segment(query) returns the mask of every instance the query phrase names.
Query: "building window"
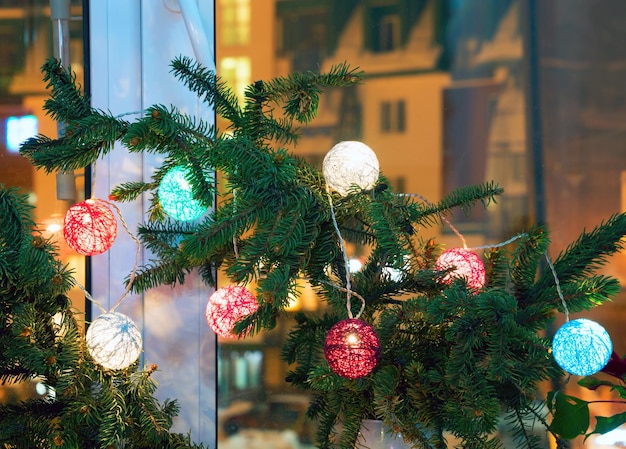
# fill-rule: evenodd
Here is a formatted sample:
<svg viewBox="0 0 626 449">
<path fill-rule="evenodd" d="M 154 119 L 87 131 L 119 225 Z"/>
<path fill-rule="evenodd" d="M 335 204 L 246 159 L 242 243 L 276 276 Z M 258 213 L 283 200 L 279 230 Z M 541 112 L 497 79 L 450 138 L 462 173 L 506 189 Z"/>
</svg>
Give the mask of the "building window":
<svg viewBox="0 0 626 449">
<path fill-rule="evenodd" d="M 250 19 L 251 15 L 250 6 L 250 0 L 221 0 L 220 4 L 221 10 L 220 26 L 221 45 L 228 46 L 248 45 L 250 41 Z"/>
<path fill-rule="evenodd" d="M 400 17 L 396 14 L 381 16 L 378 26 L 378 51 L 383 52 L 391 51 L 399 47 L 400 43 Z"/>
<path fill-rule="evenodd" d="M 244 104 L 244 93 L 246 88 L 251 82 L 251 63 L 249 57 L 225 57 L 220 62 L 219 72 L 221 77 L 236 94 L 241 104 Z"/>
<path fill-rule="evenodd" d="M 381 103 L 380 111 L 381 115 L 380 118 L 381 132 L 386 133 L 401 133 L 405 131 L 406 115 L 405 108 L 406 110 L 405 101 L 403 100 L 398 100 L 396 101 L 385 101 Z"/>
</svg>

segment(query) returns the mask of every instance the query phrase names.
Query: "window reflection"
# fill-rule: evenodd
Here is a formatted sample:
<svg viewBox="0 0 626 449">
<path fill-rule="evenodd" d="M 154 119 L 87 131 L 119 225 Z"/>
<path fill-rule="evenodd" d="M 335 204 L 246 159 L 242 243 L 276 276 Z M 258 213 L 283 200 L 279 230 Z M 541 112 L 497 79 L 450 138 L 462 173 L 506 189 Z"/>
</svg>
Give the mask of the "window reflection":
<svg viewBox="0 0 626 449">
<path fill-rule="evenodd" d="M 218 28 L 220 32 L 219 38 L 222 44 L 226 46 L 249 45 L 250 41 L 251 0 L 220 0 L 221 16 Z"/>
<path fill-rule="evenodd" d="M 219 65 L 219 73 L 222 78 L 228 82 L 231 87 L 237 94 L 241 105 L 243 105 L 245 88 L 251 83 L 251 69 L 250 58 L 246 56 L 242 56 L 238 57 L 225 57 L 220 60 Z"/>
<path fill-rule="evenodd" d="M 453 0 L 386 1 L 334 0 L 307 2 L 295 0 L 263 0 L 250 5 L 250 73 L 253 80 L 308 70 L 327 70 L 331 65 L 346 62 L 367 72 L 365 84 L 324 93 L 317 119 L 302 130 L 302 137 L 294 151 L 318 167 L 327 150 L 339 140 L 363 140 L 377 152 L 383 172 L 399 192 L 417 193 L 434 202 L 457 187 L 494 180 L 506 190 L 496 206 L 450 217 L 472 246 L 504 241 L 540 219 L 559 232 L 554 237 L 555 252 L 566 246 L 580 231 L 626 208 L 622 120 L 626 110 L 624 82 L 626 50 L 616 42 L 623 41 L 625 4 L 615 1 L 592 5 L 581 0 L 548 2 L 521 0 L 491 0 L 472 2 Z M 261 396 L 288 389 L 286 382 L 277 383 L 274 371 L 283 373 L 284 368 L 277 360 L 283 330 L 254 338 L 262 357 Z M 220 364 L 232 364 L 232 353 L 245 360 L 244 352 L 236 347 L 250 343 L 222 342 Z M 442 244 L 458 244 L 457 237 L 449 228 L 431 230 Z M 242 55 L 217 37 L 218 59 Z M 619 315 L 605 308 L 598 311 L 619 335 Z M 611 276 L 626 279 L 623 256 L 608 268 Z M 540 75 L 533 86 L 542 94 L 538 99 L 530 95 L 529 66 Z M 531 55 L 527 46 L 529 29 L 538 35 L 539 43 Z M 233 389 L 219 386 L 223 398 L 233 398 Z M 235 74 L 224 70 L 225 77 L 238 87 Z M 536 6 L 533 17 L 527 17 L 529 2 Z M 545 191 L 535 180 L 546 178 Z M 262 49 L 266 56 L 265 60 L 254 57 Z M 323 306 L 316 297 L 312 302 L 321 311 Z M 230 405 L 228 400 L 220 402 L 226 411 Z M 359 248 L 352 248 L 352 254 L 357 260 Z M 573 447 L 581 447 L 584 442 L 574 442 Z M 532 129 L 539 122 L 544 129 Z"/>
</svg>

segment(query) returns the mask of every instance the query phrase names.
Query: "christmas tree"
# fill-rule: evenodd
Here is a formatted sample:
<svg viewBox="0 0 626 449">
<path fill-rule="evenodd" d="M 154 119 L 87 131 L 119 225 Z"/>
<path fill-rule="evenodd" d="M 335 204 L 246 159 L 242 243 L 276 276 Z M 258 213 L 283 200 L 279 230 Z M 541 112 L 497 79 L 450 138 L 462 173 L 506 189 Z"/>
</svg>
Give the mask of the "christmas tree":
<svg viewBox="0 0 626 449">
<path fill-rule="evenodd" d="M 588 310 L 612 298 L 620 290 L 616 280 L 596 273 L 609 256 L 621 249 L 620 239 L 626 234 L 626 215 L 615 215 L 582 235 L 552 261 L 547 255 L 550 239 L 547 228 L 536 226 L 489 248 L 445 248 L 422 234 L 429 226 L 450 225 L 445 215 L 454 210 L 488 206 L 503 192 L 494 182 L 455 190 L 434 205 L 417 194 L 395 193 L 379 169 L 375 154 L 361 143 L 343 142 L 329 152 L 320 171 L 286 149 L 298 141 L 298 128 L 314 119 L 322 90 L 362 83 L 365 75 L 343 63 L 326 73 L 299 73 L 251 84 L 245 92 L 245 103 L 240 106 L 234 93 L 214 73 L 185 57 L 172 61 L 172 72 L 230 124 L 222 131 L 172 107 L 154 105 L 134 122 L 92 108 L 68 71 L 52 60 L 43 67 L 52 94 L 45 107 L 50 115 L 65 124 L 65 135 L 55 140 L 40 135 L 25 142 L 20 152 L 46 171 L 80 169 L 95 162 L 121 141 L 131 152 L 161 153 L 165 160 L 148 181 L 119 184 L 110 194 L 113 201 L 126 202 L 151 194 L 151 208 L 137 235 L 153 257 L 128 278 L 129 288 L 138 292 L 160 285 L 182 284 L 189 273 L 196 270 L 207 284 L 219 288 L 207 307 L 207 319 L 216 332 L 240 337 L 272 328 L 283 316 L 291 296 L 299 294 L 298 280 L 307 279 L 327 306 L 322 317 L 299 313 L 283 349 L 283 359 L 293 367 L 286 381 L 315 394 L 308 413 L 319 421 L 318 446 L 354 448 L 363 419 L 379 419 L 417 448 L 442 448 L 451 437 L 463 448 L 502 448 L 495 432 L 503 414 L 521 446 L 539 447 L 531 428 L 533 422 L 543 423 L 559 442 L 585 432 L 565 424 L 572 398 L 556 392 L 547 401 L 537 396 L 540 382 L 561 379 L 565 368 L 583 376 L 601 370 L 610 355 L 610 344 L 591 335 L 588 346 L 554 346 L 544 331 L 557 314 Z M 350 269 L 345 245 L 364 247 L 369 255 L 362 269 L 354 274 Z M 223 270 L 233 286 L 216 286 L 215 269 Z M 614 419 L 603 431 L 620 424 Z"/>
<path fill-rule="evenodd" d="M 39 398 L 17 403 L 0 404 L 0 443 L 6 449 L 63 448 L 190 448 L 195 447 L 187 436 L 169 432 L 173 419 L 179 411 L 175 401 L 158 402 L 153 395 L 157 387 L 151 376 L 156 366 L 139 371 L 137 363 L 125 370 L 108 370 L 94 362 L 87 350 L 82 328 L 83 318 L 71 305 L 67 292 L 75 283 L 72 272 L 58 260 L 55 245 L 36 228 L 27 196 L 0 185 L 0 320 L 0 345 L 2 349 L 0 360 L 0 378 L 2 382 L 36 381 L 45 386 L 48 393 Z"/>
</svg>

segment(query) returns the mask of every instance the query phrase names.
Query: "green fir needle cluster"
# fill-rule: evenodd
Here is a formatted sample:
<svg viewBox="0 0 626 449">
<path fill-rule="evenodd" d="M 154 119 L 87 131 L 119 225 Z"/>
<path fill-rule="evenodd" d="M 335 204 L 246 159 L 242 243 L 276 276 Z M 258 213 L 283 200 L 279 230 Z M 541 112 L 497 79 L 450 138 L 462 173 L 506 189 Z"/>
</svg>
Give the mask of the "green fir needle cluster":
<svg viewBox="0 0 626 449">
<path fill-rule="evenodd" d="M 0 380 L 3 384 L 21 381 L 41 382 L 50 393 L 24 402 L 0 404 L 0 445 L 6 449 L 45 449 L 161 448 L 180 449 L 202 447 L 191 444 L 189 436 L 169 432 L 179 408 L 175 401 L 158 402 L 154 396 L 156 384 L 151 376 L 156 366 L 139 371 L 137 364 L 126 370 L 118 372 L 104 370 L 93 362 L 86 350 L 80 313 L 71 307 L 67 292 L 74 284 L 73 273 L 58 260 L 55 246 L 38 231 L 32 218 L 27 196 L 0 185 L 0 348 Z"/>
<path fill-rule="evenodd" d="M 286 149 L 298 141 L 298 127 L 314 119 L 322 90 L 358 84 L 365 75 L 343 63 L 324 74 L 310 72 L 253 83 L 246 89 L 244 106 L 239 106 L 235 95 L 215 74 L 185 57 L 172 61 L 172 73 L 231 124 L 228 130 L 219 130 L 170 106 L 154 105 L 133 123 L 92 108 L 69 73 L 53 60 L 43 67 L 52 95 L 45 107 L 54 118 L 66 124 L 66 134 L 57 140 L 39 136 L 26 142 L 21 150 L 36 166 L 49 171 L 78 169 L 95 162 L 120 142 L 132 152 L 161 153 L 165 161 L 151 179 L 119 185 L 111 193 L 119 201 L 132 201 L 143 194 L 152 195 L 152 208 L 138 232 L 141 240 L 154 256 L 137 274 L 131 287 L 136 291 L 184 282 L 190 271 L 198 271 L 208 285 L 216 285 L 215 269 L 224 270 L 234 284 L 255 281 L 260 310 L 236 324 L 235 333 L 262 332 L 283 317 L 291 295 L 298 294 L 297 279 L 306 278 L 327 305 L 324 316 L 296 315 L 297 322 L 283 348 L 283 359 L 293 367 L 286 381 L 314 393 L 309 413 L 319 423 L 318 446 L 353 448 L 362 419 L 378 418 L 418 448 L 444 448 L 446 438 L 465 448 L 502 448 L 496 433 L 502 415 L 513 429 L 519 445 L 530 449 L 539 445 L 531 424 L 549 425 L 550 419 L 537 392 L 538 383 L 563 376 L 550 355 L 550 342 L 542 332 L 562 307 L 552 271 L 544 264 L 550 236 L 544 227 L 529 229 L 511 244 L 486 251 L 487 284 L 479 291 L 470 291 L 462 280 L 447 284 L 440 281 L 445 274 L 434 270 L 434 263 L 442 248 L 423 234 L 426 228 L 441 224 L 441 217 L 455 208 L 468 209 L 493 202 L 503 191 L 493 182 L 459 189 L 435 204 L 394 192 L 382 175 L 372 191 L 355 191 L 344 198 L 329 192 L 320 171 Z M 375 326 L 381 341 L 382 357 L 372 373 L 361 379 L 345 379 L 331 371 L 322 354 L 325 335 L 333 324 L 347 317 L 345 288 L 348 275 L 332 214 L 345 241 L 369 248 L 369 257 L 362 271 L 351 275 L 351 289 L 366 301 L 361 318 Z M 616 215 L 581 237 L 554 260 L 554 268 L 570 313 L 592 308 L 610 299 L 619 289 L 616 280 L 594 273 L 610 255 L 621 249 L 620 239 L 626 234 L 626 215 Z M 163 175 L 176 164 L 189 167 L 195 196 L 213 211 L 195 223 L 180 223 L 168 218 L 161 209 L 155 192 Z M 353 301 L 353 314 L 358 313 L 359 301 Z M 220 178 L 206 176 L 216 169 Z M 220 188 L 211 179 L 220 179 Z"/>
</svg>

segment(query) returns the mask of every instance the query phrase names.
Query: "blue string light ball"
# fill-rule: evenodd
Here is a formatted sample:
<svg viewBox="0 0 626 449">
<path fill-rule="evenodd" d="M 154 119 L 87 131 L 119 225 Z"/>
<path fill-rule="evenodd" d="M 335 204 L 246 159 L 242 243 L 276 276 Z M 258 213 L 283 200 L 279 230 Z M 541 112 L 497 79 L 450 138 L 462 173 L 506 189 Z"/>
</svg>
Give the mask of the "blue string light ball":
<svg viewBox="0 0 626 449">
<path fill-rule="evenodd" d="M 158 189 L 158 196 L 161 206 L 168 216 L 180 221 L 191 221 L 197 219 L 207 211 L 207 207 L 201 202 L 194 198 L 191 184 L 188 180 L 190 172 L 189 168 L 182 166 L 176 166 L 169 170 L 162 179 Z"/>
<path fill-rule="evenodd" d="M 552 344 L 552 351 L 554 359 L 563 370 L 571 374 L 581 376 L 588 376 L 599 372 L 608 362 L 612 352 L 612 341 L 606 329 L 594 321 L 583 318 L 565 322 L 555 333 Z"/>
</svg>

